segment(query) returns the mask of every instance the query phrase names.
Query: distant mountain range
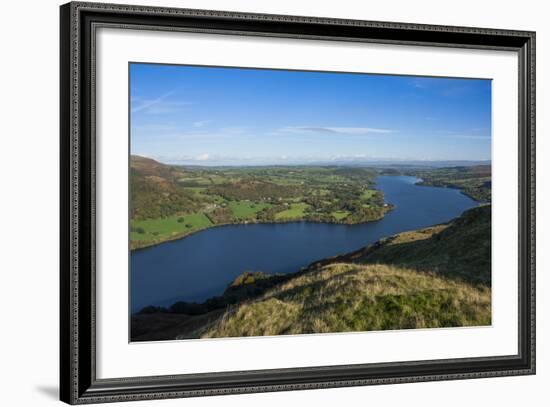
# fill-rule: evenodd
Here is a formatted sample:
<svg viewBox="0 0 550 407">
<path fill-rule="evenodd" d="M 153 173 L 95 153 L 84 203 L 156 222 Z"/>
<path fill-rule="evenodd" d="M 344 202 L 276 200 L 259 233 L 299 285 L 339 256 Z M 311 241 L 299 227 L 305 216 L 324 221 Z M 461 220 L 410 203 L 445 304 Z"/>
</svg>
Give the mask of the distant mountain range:
<svg viewBox="0 0 550 407">
<path fill-rule="evenodd" d="M 274 166 L 339 166 L 362 167 L 404 167 L 408 168 L 413 167 L 417 168 L 420 167 L 439 168 L 446 167 L 465 167 L 491 164 L 491 160 L 406 160 L 400 159 L 344 157 L 335 159 L 278 159 L 270 160 L 263 158 L 256 159 L 218 158 L 212 158 L 208 160 L 182 159 L 170 159 L 166 157 L 155 157 L 157 161 L 171 165 L 178 165 L 196 167 L 245 167 Z"/>
</svg>

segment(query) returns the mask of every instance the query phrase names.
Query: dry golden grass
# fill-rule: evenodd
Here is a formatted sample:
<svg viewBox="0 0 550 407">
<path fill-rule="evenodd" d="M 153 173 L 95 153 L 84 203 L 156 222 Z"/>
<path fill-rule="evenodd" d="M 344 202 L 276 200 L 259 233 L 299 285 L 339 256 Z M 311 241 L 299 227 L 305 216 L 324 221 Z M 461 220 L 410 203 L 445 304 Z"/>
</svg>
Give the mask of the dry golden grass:
<svg viewBox="0 0 550 407">
<path fill-rule="evenodd" d="M 482 286 L 477 287 L 458 281 L 415 270 L 384 265 L 332 264 L 314 272 L 299 276 L 268 291 L 259 298 L 227 311 L 220 320 L 203 333 L 202 337 L 226 337 L 359 331 L 416 328 L 426 328 L 487 325 L 491 323 L 491 294 L 489 288 Z"/>
<path fill-rule="evenodd" d="M 405 243 L 408 243 L 417 241 L 424 240 L 431 238 L 434 234 L 442 231 L 449 227 L 449 224 L 442 224 L 440 225 L 435 225 L 435 226 L 417 230 L 400 233 L 385 240 L 389 246 L 394 245 Z"/>
</svg>

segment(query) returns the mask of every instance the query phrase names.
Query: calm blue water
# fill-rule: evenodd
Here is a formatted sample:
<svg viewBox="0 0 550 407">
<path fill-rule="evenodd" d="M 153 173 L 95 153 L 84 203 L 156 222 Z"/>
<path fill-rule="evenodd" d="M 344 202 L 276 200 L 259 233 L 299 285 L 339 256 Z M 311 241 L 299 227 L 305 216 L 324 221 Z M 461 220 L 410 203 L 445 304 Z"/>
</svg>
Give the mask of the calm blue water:
<svg viewBox="0 0 550 407">
<path fill-rule="evenodd" d="M 402 176 L 382 176 L 377 179 L 378 188 L 385 192 L 385 201 L 397 206 L 381 220 L 359 225 L 342 225 L 298 222 L 294 223 L 234 225 L 212 228 L 181 239 L 131 253 L 131 305 L 133 313 L 147 305 L 167 306 L 179 300 L 200 302 L 210 297 L 221 294 L 225 288 L 236 276 L 245 271 L 262 271 L 270 273 L 281 273 L 294 272 L 317 260 L 355 250 L 374 242 L 381 238 L 401 232 L 445 222 L 459 215 L 465 210 L 476 206 L 476 202 L 454 189 L 440 188 L 415 185 L 417 178 Z"/>
</svg>

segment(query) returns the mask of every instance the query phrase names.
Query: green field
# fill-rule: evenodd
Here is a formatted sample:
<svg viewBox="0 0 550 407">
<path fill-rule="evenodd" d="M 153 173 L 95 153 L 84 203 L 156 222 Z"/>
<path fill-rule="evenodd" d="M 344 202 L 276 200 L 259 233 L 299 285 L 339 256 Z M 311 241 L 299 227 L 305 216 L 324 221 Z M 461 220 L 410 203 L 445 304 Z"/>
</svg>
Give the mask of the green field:
<svg viewBox="0 0 550 407">
<path fill-rule="evenodd" d="M 361 199 L 368 200 L 372 198 L 376 193 L 378 191 L 374 190 L 364 190 L 361 195 Z"/>
<path fill-rule="evenodd" d="M 332 212 L 332 216 L 336 219 L 340 221 L 341 220 L 347 217 L 350 213 L 346 211 L 334 211 L 336 212 Z"/>
<path fill-rule="evenodd" d="M 148 242 L 146 243 L 167 240 L 176 236 L 184 235 L 195 231 L 200 230 L 212 225 L 212 222 L 202 213 L 182 216 L 174 216 L 165 218 L 131 221 L 131 228 L 130 237 L 131 241 Z"/>
<path fill-rule="evenodd" d="M 188 187 L 184 188 L 192 192 L 198 194 L 202 194 L 206 191 L 206 187 Z"/>
<path fill-rule="evenodd" d="M 255 214 L 271 206 L 270 204 L 253 202 L 243 201 L 234 201 L 229 203 L 228 205 L 232 212 L 234 217 L 238 219 L 248 219 L 253 218 Z"/>
<path fill-rule="evenodd" d="M 275 215 L 275 220 L 279 220 L 298 219 L 303 217 L 306 209 L 310 206 L 304 203 L 290 204 L 290 208 L 286 210 L 279 212 Z"/>
</svg>

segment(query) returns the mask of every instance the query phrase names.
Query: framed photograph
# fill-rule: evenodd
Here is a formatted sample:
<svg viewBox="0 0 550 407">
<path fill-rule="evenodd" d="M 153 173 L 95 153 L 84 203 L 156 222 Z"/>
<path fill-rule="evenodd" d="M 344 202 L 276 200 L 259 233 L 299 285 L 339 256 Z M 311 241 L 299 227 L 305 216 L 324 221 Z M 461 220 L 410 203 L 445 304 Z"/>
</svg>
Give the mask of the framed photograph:
<svg viewBox="0 0 550 407">
<path fill-rule="evenodd" d="M 73 404 L 518 375 L 535 374 L 535 33 L 503 30 L 75 2 L 61 6 L 61 400 Z"/>
</svg>

